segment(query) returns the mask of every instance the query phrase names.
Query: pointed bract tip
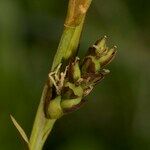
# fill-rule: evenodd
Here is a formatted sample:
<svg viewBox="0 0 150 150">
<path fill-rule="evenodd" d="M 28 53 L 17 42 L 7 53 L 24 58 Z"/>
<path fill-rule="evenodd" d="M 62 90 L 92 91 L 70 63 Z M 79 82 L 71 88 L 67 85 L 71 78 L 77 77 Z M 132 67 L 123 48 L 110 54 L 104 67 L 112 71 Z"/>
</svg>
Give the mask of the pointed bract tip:
<svg viewBox="0 0 150 150">
<path fill-rule="evenodd" d="M 115 44 L 114 47 L 114 49 L 117 49 L 118 48 Z"/>
<path fill-rule="evenodd" d="M 103 38 L 106 39 L 108 38 L 105 34 Z"/>
<path fill-rule="evenodd" d="M 103 75 L 106 75 L 110 73 L 110 70 L 106 69 L 103 69 L 102 72 Z"/>
</svg>

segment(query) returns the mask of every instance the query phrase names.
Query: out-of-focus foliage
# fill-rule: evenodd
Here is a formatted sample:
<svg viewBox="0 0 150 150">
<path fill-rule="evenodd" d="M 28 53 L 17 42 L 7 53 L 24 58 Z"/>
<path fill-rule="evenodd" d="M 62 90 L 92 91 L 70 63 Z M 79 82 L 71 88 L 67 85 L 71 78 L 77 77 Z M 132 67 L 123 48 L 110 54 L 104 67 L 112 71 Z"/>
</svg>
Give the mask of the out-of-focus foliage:
<svg viewBox="0 0 150 150">
<path fill-rule="evenodd" d="M 150 150 L 150 144 L 150 69 L 149 65 L 150 55 L 150 16 L 149 1 L 137 0 L 94 0 L 89 11 L 82 37 L 80 49 L 80 55 L 83 56 L 87 49 L 95 40 L 101 36 L 106 35 L 110 38 L 110 44 L 115 43 L 118 47 L 118 54 L 115 60 L 110 66 L 111 74 L 99 85 L 88 98 L 88 102 L 83 108 L 76 112 L 60 119 L 56 124 L 45 146 L 45 150 L 51 149 L 56 150 Z M 67 0 L 0 0 L 0 150 L 8 150 L 12 149 L 17 150 L 23 149 L 22 144 L 19 139 L 17 133 L 10 120 L 9 114 L 12 113 L 21 124 L 29 136 L 35 114 L 40 98 L 43 85 L 58 45 L 59 39 L 63 29 L 63 22 L 66 14 L 67 4 Z"/>
</svg>

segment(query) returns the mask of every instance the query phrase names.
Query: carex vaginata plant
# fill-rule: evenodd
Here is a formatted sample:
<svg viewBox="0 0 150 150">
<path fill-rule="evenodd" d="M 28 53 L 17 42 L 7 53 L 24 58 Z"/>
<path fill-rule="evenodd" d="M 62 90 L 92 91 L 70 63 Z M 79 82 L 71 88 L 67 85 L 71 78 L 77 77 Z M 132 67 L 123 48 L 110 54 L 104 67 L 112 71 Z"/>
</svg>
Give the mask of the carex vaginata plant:
<svg viewBox="0 0 150 150">
<path fill-rule="evenodd" d="M 89 95 L 97 84 L 108 75 L 110 71 L 108 69 L 104 68 L 112 61 L 116 54 L 116 47 L 108 48 L 106 43 L 107 37 L 105 36 L 94 43 L 87 51 L 87 52 L 83 58 L 79 58 L 77 52 L 78 47 L 79 49 L 79 43 L 82 30 L 86 14 L 92 0 L 69 0 L 68 10 L 66 19 L 64 24 L 64 28 L 53 63 L 48 75 L 42 94 L 40 102 L 35 119 L 31 135 L 29 140 L 27 136 L 24 131 L 21 127 L 11 115 L 11 117 L 14 124 L 20 133 L 22 137 L 27 144 L 29 150 L 41 150 L 50 132 L 51 131 L 56 120 L 65 115 L 78 109 L 86 102 L 85 97 Z"/>
</svg>

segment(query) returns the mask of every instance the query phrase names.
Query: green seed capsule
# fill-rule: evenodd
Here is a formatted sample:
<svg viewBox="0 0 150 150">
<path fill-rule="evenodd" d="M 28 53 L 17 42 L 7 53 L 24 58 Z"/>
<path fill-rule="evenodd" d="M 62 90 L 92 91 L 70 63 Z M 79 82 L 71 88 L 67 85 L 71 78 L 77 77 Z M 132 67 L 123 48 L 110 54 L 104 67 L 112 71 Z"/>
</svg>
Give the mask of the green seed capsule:
<svg viewBox="0 0 150 150">
<path fill-rule="evenodd" d="M 111 62 L 114 57 L 116 53 L 116 49 L 115 48 L 111 48 L 108 52 L 99 59 L 99 63 L 100 61 L 101 66 L 104 66 Z"/>
<path fill-rule="evenodd" d="M 61 102 L 61 107 L 66 110 L 66 109 L 69 110 L 67 109 L 72 109 L 72 108 L 80 103 L 82 99 L 82 97 L 78 97 L 80 98 L 72 99 L 66 99 Z"/>
<path fill-rule="evenodd" d="M 105 35 L 104 37 L 96 42 L 95 45 L 92 46 L 95 47 L 97 52 L 98 52 L 100 56 L 107 48 L 106 43 L 107 38 Z"/>
<path fill-rule="evenodd" d="M 79 63 L 79 59 L 77 56 L 74 61 L 69 64 L 68 67 L 67 76 L 70 82 L 75 82 L 79 79 L 81 78 L 81 73 Z"/>
<path fill-rule="evenodd" d="M 68 93 L 69 96 L 66 96 L 62 98 L 61 104 L 60 104 L 62 109 L 73 109 L 71 108 L 77 105 L 81 102 L 83 95 L 83 88 L 82 90 L 81 86 L 76 86 L 75 84 L 68 82 L 65 84 L 66 89 L 67 88 L 68 88 L 67 91 L 64 91 L 66 92 L 62 94 L 66 95 Z M 69 94 L 69 91 L 74 92 L 71 94 Z"/>
<path fill-rule="evenodd" d="M 60 104 L 61 100 L 61 96 L 57 96 L 56 98 L 50 101 L 48 109 L 48 112 L 51 119 L 56 119 L 60 118 L 63 114 L 63 112 Z"/>
<path fill-rule="evenodd" d="M 81 72 L 79 66 L 79 60 L 80 59 L 76 58 L 77 59 L 74 63 L 73 70 L 73 79 L 76 80 L 80 79 L 81 77 Z"/>
</svg>

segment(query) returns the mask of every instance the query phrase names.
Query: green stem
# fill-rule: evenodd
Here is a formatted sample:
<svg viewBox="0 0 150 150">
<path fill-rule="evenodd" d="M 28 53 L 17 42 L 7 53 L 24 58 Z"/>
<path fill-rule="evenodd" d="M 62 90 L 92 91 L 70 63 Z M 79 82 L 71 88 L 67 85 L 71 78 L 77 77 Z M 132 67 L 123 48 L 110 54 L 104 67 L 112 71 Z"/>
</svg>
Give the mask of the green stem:
<svg viewBox="0 0 150 150">
<path fill-rule="evenodd" d="M 41 99 L 37 112 L 34 124 L 31 135 L 30 139 L 30 143 L 29 148 L 31 150 L 42 150 L 42 148 L 50 132 L 51 131 L 54 124 L 56 120 L 54 118 L 53 120 L 45 118 L 45 115 L 43 110 L 44 102 L 48 88 L 47 85 L 45 85 L 43 91 Z"/>
<path fill-rule="evenodd" d="M 69 3 L 68 11 L 64 29 L 58 48 L 58 49 L 55 56 L 52 67 L 52 70 L 59 64 L 61 63 L 63 59 L 67 60 L 75 54 L 79 44 L 80 37 L 82 30 L 83 25 L 86 13 L 87 10 L 91 2 L 91 0 L 70 0 Z M 45 84 L 42 95 L 41 99 L 37 112 L 36 116 L 31 135 L 29 143 L 29 150 L 42 150 L 44 144 L 47 138 L 51 131 L 56 120 L 54 119 L 48 119 L 45 117 L 44 110 L 44 102 L 46 98 L 48 89 L 48 85 L 46 84 Z"/>
<path fill-rule="evenodd" d="M 52 66 L 52 70 L 59 64 L 61 63 L 63 59 L 66 60 L 68 60 L 71 56 L 75 56 L 76 52 L 76 51 L 78 47 L 79 42 L 82 29 L 84 20 L 84 17 L 80 25 L 76 27 L 65 27 L 59 44 L 58 49 L 54 58 L 53 64 Z"/>
<path fill-rule="evenodd" d="M 54 59 L 52 67 L 52 70 L 59 64 L 61 63 L 63 59 L 66 60 L 70 58 L 71 57 L 76 55 L 76 53 L 79 43 L 82 30 L 86 14 L 87 11 L 90 5 L 92 0 L 70 0 L 69 2 L 67 15 L 64 26 L 65 26 L 60 42 Z"/>
</svg>

